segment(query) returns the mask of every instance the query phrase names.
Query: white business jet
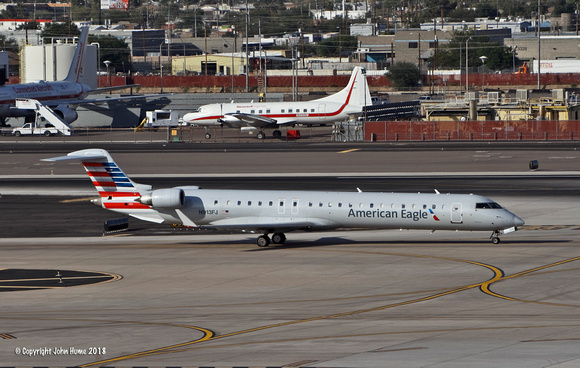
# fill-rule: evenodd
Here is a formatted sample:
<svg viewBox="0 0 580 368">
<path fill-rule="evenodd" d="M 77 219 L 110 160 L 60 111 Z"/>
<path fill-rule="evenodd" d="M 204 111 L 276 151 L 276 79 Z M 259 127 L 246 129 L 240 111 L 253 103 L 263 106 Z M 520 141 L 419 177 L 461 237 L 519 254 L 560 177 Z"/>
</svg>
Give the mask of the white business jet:
<svg viewBox="0 0 580 368">
<path fill-rule="evenodd" d="M 183 115 L 183 122 L 187 124 L 207 127 L 214 126 L 227 126 L 244 130 L 258 129 L 257 138 L 264 139 L 265 135 L 262 129 L 267 128 L 274 128 L 274 136 L 281 136 L 281 131 L 277 128 L 282 125 L 289 124 L 322 125 L 342 121 L 361 114 L 365 106 L 372 104 L 369 89 L 362 67 L 355 67 L 348 84 L 345 88 L 335 94 L 317 100 L 302 102 L 278 102 L 213 104 L 203 105 L 197 111 Z M 206 138 L 211 138 L 211 134 L 206 130 Z"/>
<path fill-rule="evenodd" d="M 93 202 L 107 209 L 129 215 L 142 220 L 158 223 L 176 224 L 203 229 L 221 229 L 262 234 L 257 239 L 258 246 L 265 247 L 271 243 L 282 244 L 286 239 L 285 233 L 292 231 L 317 231 L 341 228 L 364 228 L 446 230 L 492 231 L 491 239 L 494 244 L 499 243 L 501 234 L 512 232 L 524 224 L 523 220 L 490 199 L 477 195 L 450 194 L 396 193 L 358 192 L 287 191 L 263 190 L 208 190 L 193 186 L 186 186 L 153 190 L 151 186 L 135 183 L 119 168 L 107 151 L 100 149 L 86 149 L 70 153 L 66 156 L 43 159 L 47 161 L 80 160 L 100 195 Z"/>
<path fill-rule="evenodd" d="M 106 102 L 117 100 L 127 100 L 146 97 L 150 96 L 130 96 L 114 98 L 109 98 L 86 100 L 87 95 L 95 93 L 129 88 L 138 85 L 121 86 L 93 89 L 88 85 L 83 83 L 84 65 L 89 27 L 82 27 L 81 32 L 69 71 L 64 80 L 51 82 L 42 81 L 30 83 L 0 86 L 0 125 L 4 125 L 6 117 L 34 117 L 35 113 L 30 109 L 21 109 L 16 107 L 16 99 L 33 99 L 48 107 L 66 123 L 73 123 L 78 117 L 75 109 L 78 104 L 90 104 Z"/>
</svg>

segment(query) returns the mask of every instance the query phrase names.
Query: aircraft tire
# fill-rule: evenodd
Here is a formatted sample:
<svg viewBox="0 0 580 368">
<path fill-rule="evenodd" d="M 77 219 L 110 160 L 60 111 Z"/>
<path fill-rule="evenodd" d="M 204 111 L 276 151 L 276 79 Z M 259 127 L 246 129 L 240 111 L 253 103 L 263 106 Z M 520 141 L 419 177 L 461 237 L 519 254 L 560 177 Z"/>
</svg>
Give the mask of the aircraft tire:
<svg viewBox="0 0 580 368">
<path fill-rule="evenodd" d="M 261 131 L 257 133 L 257 138 L 261 140 L 266 138 L 266 134 L 265 136 L 264 132 Z"/>
<path fill-rule="evenodd" d="M 205 137 L 206 139 L 210 139 L 211 138 L 211 134 L 209 133 L 205 133 Z"/>
<path fill-rule="evenodd" d="M 284 244 L 286 240 L 286 237 L 284 233 L 274 233 L 272 236 L 272 243 L 277 244 Z"/>
<path fill-rule="evenodd" d="M 492 237 L 492 243 L 497 245 L 498 244 L 500 243 L 500 238 L 498 237 Z"/>
<path fill-rule="evenodd" d="M 257 245 L 260 247 L 265 247 L 269 246 L 270 242 L 270 240 L 266 235 L 262 235 L 257 238 Z"/>
</svg>

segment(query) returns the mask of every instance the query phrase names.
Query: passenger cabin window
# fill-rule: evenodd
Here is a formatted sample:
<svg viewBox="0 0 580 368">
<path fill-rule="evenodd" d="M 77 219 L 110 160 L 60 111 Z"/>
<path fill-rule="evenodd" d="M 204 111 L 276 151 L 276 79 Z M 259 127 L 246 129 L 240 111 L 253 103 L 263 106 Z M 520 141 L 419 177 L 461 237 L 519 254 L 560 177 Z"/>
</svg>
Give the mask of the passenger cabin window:
<svg viewBox="0 0 580 368">
<path fill-rule="evenodd" d="M 306 113 L 307 111 L 307 109 L 303 109 L 303 112 Z"/>
<path fill-rule="evenodd" d="M 313 203 L 311 202 L 309 202 L 309 207 L 312 207 L 313 205 Z"/>
<path fill-rule="evenodd" d="M 237 110 L 236 113 L 240 113 L 240 110 Z"/>
<path fill-rule="evenodd" d="M 342 207 L 342 203 L 338 203 L 338 206 L 339 208 Z"/>
<path fill-rule="evenodd" d="M 432 209 L 436 209 L 436 205 L 432 205 Z"/>
<path fill-rule="evenodd" d="M 404 209 L 406 208 L 405 204 L 402 204 L 401 208 Z"/>
<path fill-rule="evenodd" d="M 263 112 L 260 108 L 259 113 L 261 114 Z"/>
<path fill-rule="evenodd" d="M 258 206 L 262 206 L 262 201 L 259 201 L 258 204 Z"/>
<path fill-rule="evenodd" d="M 219 201 L 218 200 L 214 200 L 214 205 L 218 205 Z"/>
<path fill-rule="evenodd" d="M 311 109 L 311 112 L 314 113 L 315 111 L 315 109 Z"/>
<path fill-rule="evenodd" d="M 252 202 L 250 201 L 248 201 L 248 206 L 251 206 Z"/>
<path fill-rule="evenodd" d="M 273 201 L 269 201 L 269 206 L 273 206 Z"/>
<path fill-rule="evenodd" d="M 267 108 L 266 113 L 270 113 L 271 112 L 269 108 L 268 110 Z"/>
<path fill-rule="evenodd" d="M 255 112 L 255 110 L 251 110 L 251 113 L 254 114 Z"/>
<path fill-rule="evenodd" d="M 239 202 L 238 200 L 237 205 L 240 206 L 242 202 L 240 200 Z"/>
<path fill-rule="evenodd" d="M 285 113 L 285 109 L 281 109 L 281 113 Z"/>
<path fill-rule="evenodd" d="M 374 204 L 372 203 L 370 203 L 370 208 L 374 208 Z"/>
<path fill-rule="evenodd" d="M 476 203 L 476 209 L 500 209 L 502 208 L 498 203 L 492 202 L 488 202 L 490 203 Z"/>
<path fill-rule="evenodd" d="M 291 113 L 292 113 L 293 110 L 292 109 L 288 109 L 288 112 Z"/>
</svg>

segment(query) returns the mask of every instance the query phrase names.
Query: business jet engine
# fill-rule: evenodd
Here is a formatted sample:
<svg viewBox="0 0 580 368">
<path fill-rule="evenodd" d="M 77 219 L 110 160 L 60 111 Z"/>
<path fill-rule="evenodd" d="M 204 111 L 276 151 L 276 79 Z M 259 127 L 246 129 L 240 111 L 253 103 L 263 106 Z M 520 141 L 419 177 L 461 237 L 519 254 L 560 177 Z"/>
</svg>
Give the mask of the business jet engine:
<svg viewBox="0 0 580 368">
<path fill-rule="evenodd" d="M 143 204 L 152 206 L 155 208 L 170 208 L 174 209 L 183 207 L 185 202 L 185 194 L 184 190 L 175 188 L 169 189 L 161 189 L 155 190 L 151 192 L 140 197 L 137 201 Z"/>
<path fill-rule="evenodd" d="M 58 105 L 57 107 L 53 109 L 54 113 L 62 120 L 66 123 L 69 124 L 77 120 L 78 116 L 78 113 L 73 109 L 65 105 Z"/>
</svg>

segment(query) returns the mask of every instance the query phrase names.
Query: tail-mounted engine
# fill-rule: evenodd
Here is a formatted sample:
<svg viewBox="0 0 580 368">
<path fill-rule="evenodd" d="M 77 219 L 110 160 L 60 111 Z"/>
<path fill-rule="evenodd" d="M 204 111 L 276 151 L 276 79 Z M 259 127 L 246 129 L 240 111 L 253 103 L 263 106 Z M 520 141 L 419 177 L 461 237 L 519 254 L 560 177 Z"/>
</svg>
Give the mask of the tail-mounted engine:
<svg viewBox="0 0 580 368">
<path fill-rule="evenodd" d="M 185 200 L 185 192 L 181 189 L 174 188 L 170 189 L 163 189 L 155 190 L 151 192 L 140 197 L 137 201 L 143 204 L 151 206 L 155 208 L 180 208 L 184 206 Z"/>
</svg>

